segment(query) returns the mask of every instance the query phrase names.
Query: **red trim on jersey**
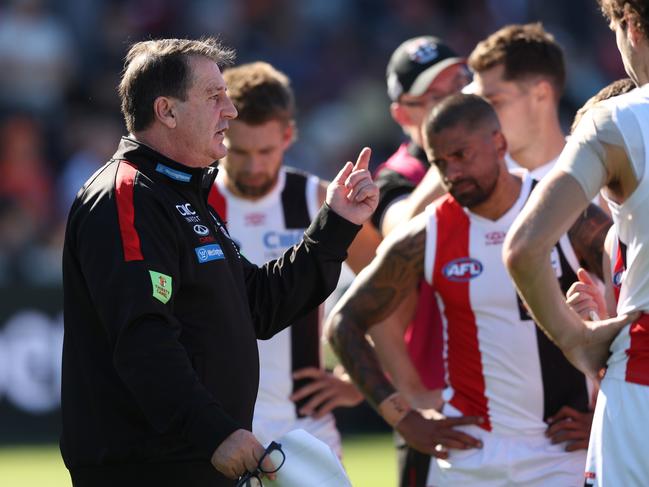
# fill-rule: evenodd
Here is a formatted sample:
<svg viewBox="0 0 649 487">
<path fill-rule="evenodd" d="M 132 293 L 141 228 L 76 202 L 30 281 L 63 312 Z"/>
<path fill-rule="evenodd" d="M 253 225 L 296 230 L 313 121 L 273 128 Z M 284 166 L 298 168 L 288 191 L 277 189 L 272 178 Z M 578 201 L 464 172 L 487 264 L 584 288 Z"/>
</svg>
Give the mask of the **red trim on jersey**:
<svg viewBox="0 0 649 487">
<path fill-rule="evenodd" d="M 208 203 L 217 213 L 221 219 L 225 222 L 227 221 L 227 202 L 224 196 L 220 193 L 216 184 L 213 184 L 208 195 Z"/>
<path fill-rule="evenodd" d="M 631 324 L 629 332 L 630 336 L 630 347 L 626 352 L 628 359 L 626 370 L 625 379 L 628 382 L 649 386 L 649 314 L 643 314 L 638 320 Z"/>
<path fill-rule="evenodd" d="M 142 255 L 140 239 L 134 224 L 135 217 L 134 200 L 134 183 L 137 172 L 137 168 L 134 164 L 123 160 L 119 164 L 116 176 L 115 191 L 119 225 L 122 242 L 124 257 L 125 262 L 144 260 Z"/>
<path fill-rule="evenodd" d="M 419 292 L 415 315 L 408 327 L 404 336 L 408 352 L 423 383 L 429 389 L 439 389 L 445 387 L 443 352 L 443 329 L 440 311 L 431 286 L 422 278 L 419 287 Z"/>
<path fill-rule="evenodd" d="M 479 345 L 476 318 L 471 306 L 469 286 L 470 280 L 450 280 L 445 277 L 443 271 L 446 265 L 453 260 L 469 257 L 469 238 L 470 220 L 460 205 L 448 195 L 436 207 L 437 229 L 437 241 L 433 279 L 433 286 L 440 295 L 444 303 L 444 311 L 447 321 L 447 361 L 448 379 L 454 393 L 449 403 L 466 415 L 484 417 L 484 423 L 480 426 L 491 432 L 491 427 L 488 409 L 488 402 L 485 392 L 486 388 Z"/>
</svg>

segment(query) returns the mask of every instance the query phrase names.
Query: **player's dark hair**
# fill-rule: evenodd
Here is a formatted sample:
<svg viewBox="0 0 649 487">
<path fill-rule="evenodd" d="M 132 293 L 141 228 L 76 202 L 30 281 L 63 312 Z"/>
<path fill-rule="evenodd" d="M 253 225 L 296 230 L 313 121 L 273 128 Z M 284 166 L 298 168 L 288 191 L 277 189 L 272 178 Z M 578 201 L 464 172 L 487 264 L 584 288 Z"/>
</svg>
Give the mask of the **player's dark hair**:
<svg viewBox="0 0 649 487">
<path fill-rule="evenodd" d="M 523 81 L 535 77 L 542 77 L 548 80 L 554 88 L 556 101 L 558 101 L 565 87 L 566 73 L 563 50 L 551 34 L 544 29 L 541 23 L 532 23 L 528 24 L 516 24 L 505 26 L 477 44 L 467 61 L 471 69 L 476 72 L 481 72 L 499 65 L 504 65 L 504 79 L 508 81 Z"/>
<path fill-rule="evenodd" d="M 251 125 L 258 125 L 271 120 L 278 120 L 284 123 L 288 123 L 292 121 L 295 115 L 295 100 L 289 79 L 286 75 L 265 62 L 255 62 L 227 69 L 224 73 L 224 78 L 228 87 L 228 93 L 238 113 L 238 120 Z"/>
<path fill-rule="evenodd" d="M 121 102 L 121 108 L 128 131 L 132 133 L 146 129 L 154 119 L 153 103 L 159 96 L 167 96 L 185 100 L 192 81 L 192 73 L 189 61 L 192 56 L 200 56 L 213 60 L 221 67 L 230 64 L 234 58 L 234 51 L 224 47 L 214 38 L 206 38 L 198 40 L 178 39 L 167 39 L 144 41 L 133 44 L 126 55 L 124 71 L 118 89 Z"/>
<path fill-rule="evenodd" d="M 428 140 L 434 135 L 444 130 L 460 125 L 471 131 L 486 123 L 492 124 L 496 127 L 500 127 L 497 115 L 491 104 L 486 100 L 479 96 L 471 94 L 455 94 L 446 98 L 433 108 L 425 123 L 424 130 L 425 135 Z"/>
</svg>

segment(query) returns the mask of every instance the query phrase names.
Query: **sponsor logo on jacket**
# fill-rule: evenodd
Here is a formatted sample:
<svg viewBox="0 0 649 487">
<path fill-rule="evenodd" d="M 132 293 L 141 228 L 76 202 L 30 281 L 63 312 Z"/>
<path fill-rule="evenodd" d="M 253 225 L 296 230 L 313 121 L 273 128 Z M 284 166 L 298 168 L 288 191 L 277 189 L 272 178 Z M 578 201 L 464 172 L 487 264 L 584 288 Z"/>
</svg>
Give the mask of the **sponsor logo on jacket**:
<svg viewBox="0 0 649 487">
<path fill-rule="evenodd" d="M 160 173 L 165 175 L 170 178 L 182 182 L 191 182 L 191 174 L 184 173 L 184 172 L 173 169 L 160 163 L 158 163 L 156 167 L 156 171 Z"/>
<path fill-rule="evenodd" d="M 195 233 L 201 236 L 205 236 L 209 234 L 209 230 L 205 225 L 197 224 L 193 226 L 193 229 Z"/>
<path fill-rule="evenodd" d="M 195 248 L 196 255 L 199 263 L 205 263 L 211 261 L 217 260 L 221 260 L 225 258 L 224 254 L 219 244 L 210 244 Z"/>
<path fill-rule="evenodd" d="M 481 262 L 476 259 L 469 257 L 462 257 L 449 262 L 442 268 L 442 273 L 448 280 L 456 282 L 466 282 L 479 276 L 483 270 L 483 266 Z"/>
<path fill-rule="evenodd" d="M 176 208 L 180 215 L 183 216 L 188 223 L 200 223 L 200 218 L 196 212 L 193 208 L 190 203 L 180 204 L 176 205 Z"/>
</svg>

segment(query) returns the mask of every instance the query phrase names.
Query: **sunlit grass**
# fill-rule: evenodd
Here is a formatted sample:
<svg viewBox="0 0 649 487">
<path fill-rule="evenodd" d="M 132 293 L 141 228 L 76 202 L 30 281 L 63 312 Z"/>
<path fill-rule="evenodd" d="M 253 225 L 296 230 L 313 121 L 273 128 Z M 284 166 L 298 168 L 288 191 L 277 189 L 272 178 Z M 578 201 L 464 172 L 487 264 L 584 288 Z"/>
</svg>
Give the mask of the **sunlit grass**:
<svg viewBox="0 0 649 487">
<path fill-rule="evenodd" d="M 71 482 L 68 473 L 64 466 L 57 445 L 46 445 L 42 446 L 0 447 L 0 487 L 71 487 Z M 343 461 L 355 487 L 391 487 L 396 485 L 396 462 L 391 437 L 387 433 L 377 435 L 362 435 L 345 437 L 343 441 L 344 455 Z"/>
</svg>

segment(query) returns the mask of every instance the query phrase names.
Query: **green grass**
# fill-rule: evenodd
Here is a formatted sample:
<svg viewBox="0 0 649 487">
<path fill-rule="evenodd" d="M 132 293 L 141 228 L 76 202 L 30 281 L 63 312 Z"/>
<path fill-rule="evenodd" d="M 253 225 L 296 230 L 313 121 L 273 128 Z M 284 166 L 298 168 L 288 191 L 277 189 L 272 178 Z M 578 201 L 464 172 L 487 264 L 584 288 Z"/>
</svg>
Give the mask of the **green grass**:
<svg viewBox="0 0 649 487">
<path fill-rule="evenodd" d="M 354 487 L 393 487 L 397 485 L 397 473 L 396 456 L 391 434 L 376 434 L 372 435 L 350 436 L 343 438 L 343 462 Z"/>
<path fill-rule="evenodd" d="M 0 447 L 0 487 L 70 487 L 69 475 L 62 462 L 57 445 L 45 446 Z M 391 487 L 396 485 L 396 461 L 391 436 L 387 434 L 374 435 L 350 436 L 343 439 L 344 463 L 354 487 Z"/>
</svg>

